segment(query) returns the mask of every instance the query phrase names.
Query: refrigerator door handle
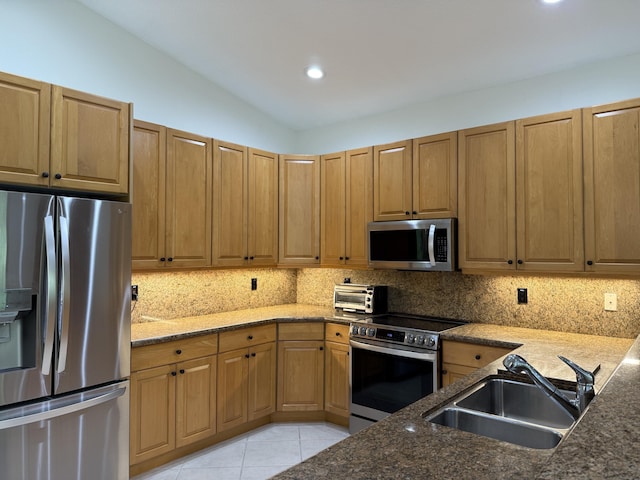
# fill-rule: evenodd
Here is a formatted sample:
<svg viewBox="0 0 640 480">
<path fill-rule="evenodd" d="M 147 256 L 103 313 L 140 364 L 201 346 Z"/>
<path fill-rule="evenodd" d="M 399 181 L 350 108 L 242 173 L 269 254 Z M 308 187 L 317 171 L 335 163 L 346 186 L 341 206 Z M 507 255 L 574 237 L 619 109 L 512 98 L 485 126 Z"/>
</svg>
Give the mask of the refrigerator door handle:
<svg viewBox="0 0 640 480">
<path fill-rule="evenodd" d="M 44 219 L 45 244 L 46 280 L 46 296 L 45 335 L 42 366 L 41 373 L 46 376 L 50 374 L 54 341 L 55 323 L 56 295 L 56 263 L 55 240 L 53 217 L 47 215 Z"/>
<path fill-rule="evenodd" d="M 63 373 L 66 367 L 69 333 L 69 319 L 70 315 L 69 311 L 70 299 L 70 285 L 69 230 L 68 221 L 66 217 L 60 215 L 59 220 L 60 243 L 61 261 L 61 276 L 60 278 L 62 299 L 61 297 L 59 314 L 61 315 L 60 338 L 57 373 Z"/>
<path fill-rule="evenodd" d="M 0 431 L 11 428 L 23 426 L 37 422 L 50 420 L 50 419 L 77 412 L 88 409 L 115 399 L 123 395 L 126 391 L 127 387 L 122 387 L 100 396 L 87 400 L 29 415 L 12 418 L 4 420 L 0 420 Z"/>
</svg>

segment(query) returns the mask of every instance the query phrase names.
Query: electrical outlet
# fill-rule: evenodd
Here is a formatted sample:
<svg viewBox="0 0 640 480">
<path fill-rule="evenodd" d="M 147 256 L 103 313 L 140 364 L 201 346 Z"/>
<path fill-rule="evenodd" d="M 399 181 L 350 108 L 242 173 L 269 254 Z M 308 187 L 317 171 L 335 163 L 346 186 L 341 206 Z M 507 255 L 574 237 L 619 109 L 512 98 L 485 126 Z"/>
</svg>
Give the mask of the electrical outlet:
<svg viewBox="0 0 640 480">
<path fill-rule="evenodd" d="M 257 278 L 251 278 L 251 290 L 257 290 Z"/>
<path fill-rule="evenodd" d="M 131 285 L 131 300 L 133 301 L 137 301 L 138 299 L 138 285 Z"/>
<path fill-rule="evenodd" d="M 528 303 L 528 299 L 527 290 L 526 288 L 518 288 L 517 290 L 517 294 L 518 304 L 526 304 Z"/>
<path fill-rule="evenodd" d="M 617 295 L 614 293 L 605 293 L 604 296 L 604 310 L 607 311 L 617 311 Z"/>
</svg>

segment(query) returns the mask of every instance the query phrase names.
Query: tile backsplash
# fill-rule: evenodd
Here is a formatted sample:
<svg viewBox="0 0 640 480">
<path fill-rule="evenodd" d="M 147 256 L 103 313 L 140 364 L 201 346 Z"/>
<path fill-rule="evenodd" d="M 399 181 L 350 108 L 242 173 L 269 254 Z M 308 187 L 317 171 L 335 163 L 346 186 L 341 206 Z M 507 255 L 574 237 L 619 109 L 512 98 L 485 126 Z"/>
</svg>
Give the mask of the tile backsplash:
<svg viewBox="0 0 640 480">
<path fill-rule="evenodd" d="M 349 277 L 353 283 L 385 284 L 389 286 L 389 309 L 393 311 L 461 319 L 474 322 L 629 338 L 635 338 L 640 332 L 640 280 L 592 278 L 530 276 L 492 276 L 464 275 L 458 272 L 404 272 L 381 270 L 350 270 L 317 268 L 296 269 L 209 270 L 186 272 L 133 273 L 132 283 L 139 285 L 140 295 L 132 315 L 132 322 L 152 321 L 156 319 L 169 319 L 235 310 L 293 303 L 332 306 L 333 285 Z M 617 297 L 617 311 L 604 311 L 604 293 L 614 293 Z M 517 288 L 527 288 L 528 304 L 517 304 Z M 257 278 L 257 290 L 251 290 L 251 278 Z"/>
</svg>

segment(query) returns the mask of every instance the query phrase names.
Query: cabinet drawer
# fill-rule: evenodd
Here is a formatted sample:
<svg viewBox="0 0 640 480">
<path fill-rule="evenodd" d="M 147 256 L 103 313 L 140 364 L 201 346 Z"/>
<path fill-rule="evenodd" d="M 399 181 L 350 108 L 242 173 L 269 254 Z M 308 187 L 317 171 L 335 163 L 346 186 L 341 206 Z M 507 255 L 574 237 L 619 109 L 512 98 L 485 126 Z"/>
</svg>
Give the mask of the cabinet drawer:
<svg viewBox="0 0 640 480">
<path fill-rule="evenodd" d="M 220 340 L 219 351 L 224 352 L 247 347 L 276 340 L 276 324 L 249 327 L 237 330 L 229 331 L 220 333 Z"/>
<path fill-rule="evenodd" d="M 306 322 L 304 323 L 280 323 L 278 326 L 278 340 L 324 340 L 324 322 Z"/>
<path fill-rule="evenodd" d="M 482 367 L 495 360 L 509 353 L 512 349 L 508 348 L 491 346 L 444 340 L 442 347 L 442 355 L 443 363 L 448 363 L 478 368 Z"/>
<path fill-rule="evenodd" d="M 217 353 L 218 345 L 218 334 L 210 334 L 173 341 L 133 348 L 131 355 L 131 371 L 134 372 L 149 368 L 197 358 Z"/>
<path fill-rule="evenodd" d="M 349 325 L 345 325 L 332 323 L 327 323 L 325 326 L 325 340 L 328 341 L 344 344 L 349 344 Z"/>
</svg>

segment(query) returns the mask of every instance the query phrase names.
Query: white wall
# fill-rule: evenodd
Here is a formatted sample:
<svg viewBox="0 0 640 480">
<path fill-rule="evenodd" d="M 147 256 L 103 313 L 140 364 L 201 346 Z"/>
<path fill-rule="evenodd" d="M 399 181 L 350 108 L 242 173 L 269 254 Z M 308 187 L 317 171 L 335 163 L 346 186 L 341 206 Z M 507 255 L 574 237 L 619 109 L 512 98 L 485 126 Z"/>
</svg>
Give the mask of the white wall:
<svg viewBox="0 0 640 480">
<path fill-rule="evenodd" d="M 277 152 L 293 151 L 295 133 L 272 118 L 200 76 L 78 3 L 64 0 L 0 0 L 0 71 L 2 71 L 134 103 L 134 117 L 203 135 Z"/>
<path fill-rule="evenodd" d="M 628 56 L 586 65 L 562 72 L 490 88 L 447 97 L 424 103 L 414 104 L 398 110 L 297 133 L 296 151 L 302 153 L 327 153 L 412 138 L 542 114 L 589 106 L 640 97 L 640 54 Z"/>
</svg>

